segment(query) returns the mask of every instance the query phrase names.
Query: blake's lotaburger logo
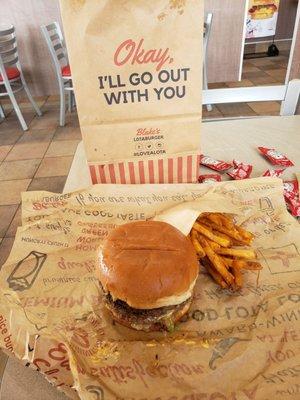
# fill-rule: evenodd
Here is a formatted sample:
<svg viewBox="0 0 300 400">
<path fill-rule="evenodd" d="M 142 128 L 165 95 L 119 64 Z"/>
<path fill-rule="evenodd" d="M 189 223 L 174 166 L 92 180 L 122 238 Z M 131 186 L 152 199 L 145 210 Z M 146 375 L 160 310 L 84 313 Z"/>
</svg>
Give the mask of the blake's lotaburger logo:
<svg viewBox="0 0 300 400">
<path fill-rule="evenodd" d="M 114 63 L 118 66 L 122 66 L 128 63 L 132 65 L 139 64 L 150 64 L 148 63 L 156 64 L 156 70 L 159 71 L 167 64 L 173 63 L 173 59 L 169 53 L 169 48 L 161 49 L 144 49 L 144 39 L 142 38 L 137 42 L 131 39 L 126 40 L 121 43 L 117 48 L 114 55 Z"/>
</svg>

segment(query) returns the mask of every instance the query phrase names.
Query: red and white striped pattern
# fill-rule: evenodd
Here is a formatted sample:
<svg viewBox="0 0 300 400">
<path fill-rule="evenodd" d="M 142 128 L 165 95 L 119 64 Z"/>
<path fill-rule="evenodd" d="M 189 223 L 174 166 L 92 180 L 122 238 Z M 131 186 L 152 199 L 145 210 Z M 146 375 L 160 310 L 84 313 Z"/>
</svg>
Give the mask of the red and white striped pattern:
<svg viewBox="0 0 300 400">
<path fill-rule="evenodd" d="M 134 184 L 155 183 L 191 183 L 196 182 L 199 174 L 199 169 L 200 155 L 194 155 L 183 156 L 175 158 L 171 158 L 130 162 L 125 162 L 100 165 L 102 164 L 88 163 L 93 184 L 100 183 Z"/>
</svg>

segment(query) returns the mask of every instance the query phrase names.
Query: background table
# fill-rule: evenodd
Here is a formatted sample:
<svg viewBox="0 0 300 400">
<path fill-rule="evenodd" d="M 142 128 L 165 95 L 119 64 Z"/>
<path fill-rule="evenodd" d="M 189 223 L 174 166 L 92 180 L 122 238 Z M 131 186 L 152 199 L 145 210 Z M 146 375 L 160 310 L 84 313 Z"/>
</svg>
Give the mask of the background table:
<svg viewBox="0 0 300 400">
<path fill-rule="evenodd" d="M 258 146 L 273 148 L 288 156 L 296 165 L 287 169 L 282 177 L 286 180 L 294 178 L 294 172 L 300 172 L 300 116 L 280 117 L 271 117 L 208 122 L 202 124 L 201 133 L 201 153 L 208 156 L 222 160 L 229 161 L 236 159 L 243 162 L 252 164 L 254 168 L 251 176 L 256 177 L 261 176 L 267 169 L 274 168 L 257 150 Z M 78 146 L 65 186 L 64 192 L 73 191 L 87 187 L 92 184 L 89 174 L 82 141 Z M 200 170 L 200 174 L 213 173 L 210 169 L 201 166 Z M 222 180 L 230 180 L 226 173 L 222 175 Z"/>
<path fill-rule="evenodd" d="M 228 161 L 235 159 L 253 164 L 254 168 L 252 175 L 254 177 L 260 176 L 264 171 L 272 166 L 257 150 L 258 145 L 277 149 L 292 159 L 296 166 L 286 169 L 283 179 L 292 179 L 295 172 L 300 172 L 300 115 L 291 117 L 273 117 L 233 120 L 229 121 L 207 122 L 202 125 L 201 134 L 201 153 L 216 158 Z M 2 389 L 0 395 L 1 400 L 15 400 L 19 399 L 26 400 L 64 400 L 65 396 L 49 385 L 40 374 L 22 366 L 17 360 L 9 359 L 2 380 Z M 65 192 L 78 190 L 89 186 L 91 182 L 82 141 L 78 146 L 65 187 Z M 201 166 L 201 173 L 213 173 L 213 171 Z M 16 396 L 12 399 L 10 389 L 13 385 Z M 230 178 L 223 173 L 223 181 Z M 19 371 L 16 377 L 11 371 Z"/>
</svg>

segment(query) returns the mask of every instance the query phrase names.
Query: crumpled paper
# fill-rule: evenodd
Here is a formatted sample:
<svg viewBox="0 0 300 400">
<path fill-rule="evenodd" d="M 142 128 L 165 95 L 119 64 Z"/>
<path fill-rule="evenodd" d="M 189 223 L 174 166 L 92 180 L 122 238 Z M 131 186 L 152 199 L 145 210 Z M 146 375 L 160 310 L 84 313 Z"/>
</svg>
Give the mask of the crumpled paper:
<svg viewBox="0 0 300 400">
<path fill-rule="evenodd" d="M 22 226 L 18 230 L 11 254 L 0 272 L 0 347 L 25 362 L 27 366 L 42 371 L 46 378 L 74 399 L 95 400 L 110 399 L 213 400 L 282 399 L 299 397 L 300 285 L 300 226 L 286 211 L 281 180 L 274 178 L 258 178 L 249 180 L 216 184 L 146 185 L 139 186 L 113 185 L 99 185 L 71 194 L 56 194 L 48 192 L 25 192 L 22 199 Z M 244 271 L 244 288 L 236 293 L 221 289 L 201 270 L 196 286 L 193 304 L 187 316 L 172 334 L 164 332 L 148 333 L 134 331 L 114 323 L 103 307 L 99 285 L 94 273 L 97 263 L 97 252 L 111 229 L 120 224 L 152 218 L 169 222 L 186 234 L 190 229 L 196 217 L 203 211 L 220 211 L 234 214 L 236 221 L 255 234 L 254 244 L 263 267 L 259 277 L 255 271 Z"/>
</svg>

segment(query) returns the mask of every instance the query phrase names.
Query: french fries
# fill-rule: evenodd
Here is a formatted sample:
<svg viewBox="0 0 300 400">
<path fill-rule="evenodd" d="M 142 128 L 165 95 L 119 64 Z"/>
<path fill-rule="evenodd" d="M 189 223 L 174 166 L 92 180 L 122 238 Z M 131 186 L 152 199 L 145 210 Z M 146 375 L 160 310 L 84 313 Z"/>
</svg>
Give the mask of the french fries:
<svg viewBox="0 0 300 400">
<path fill-rule="evenodd" d="M 256 254 L 254 250 L 250 249 L 245 249 L 221 248 L 217 250 L 217 253 L 223 255 L 236 257 L 248 259 L 254 259 L 256 258 Z"/>
<path fill-rule="evenodd" d="M 255 251 L 249 247 L 254 237 L 252 233 L 235 224 L 231 216 L 220 213 L 204 213 L 199 216 L 194 224 L 190 233 L 190 238 L 199 258 L 201 263 L 212 278 L 220 287 L 234 290 L 238 290 L 242 288 L 244 279 L 243 274 L 244 270 L 260 271 L 262 268 L 261 264 L 256 260 L 257 255 Z"/>
<path fill-rule="evenodd" d="M 230 240 L 227 238 L 222 237 L 213 233 L 212 230 L 205 226 L 197 222 L 195 222 L 193 226 L 193 230 L 194 229 L 201 234 L 211 240 L 219 244 L 223 247 L 228 247 L 230 244 Z"/>
<path fill-rule="evenodd" d="M 231 285 L 233 283 L 234 279 L 233 275 L 228 271 L 221 257 L 212 250 L 205 238 L 201 238 L 201 243 L 206 254 L 211 263 L 215 269 L 220 274 L 227 284 Z"/>
<path fill-rule="evenodd" d="M 191 235 L 191 240 L 196 251 L 199 257 L 200 258 L 201 258 L 205 257 L 205 253 L 204 250 L 200 244 L 197 237 L 197 231 L 193 229 L 192 228 Z"/>
</svg>

